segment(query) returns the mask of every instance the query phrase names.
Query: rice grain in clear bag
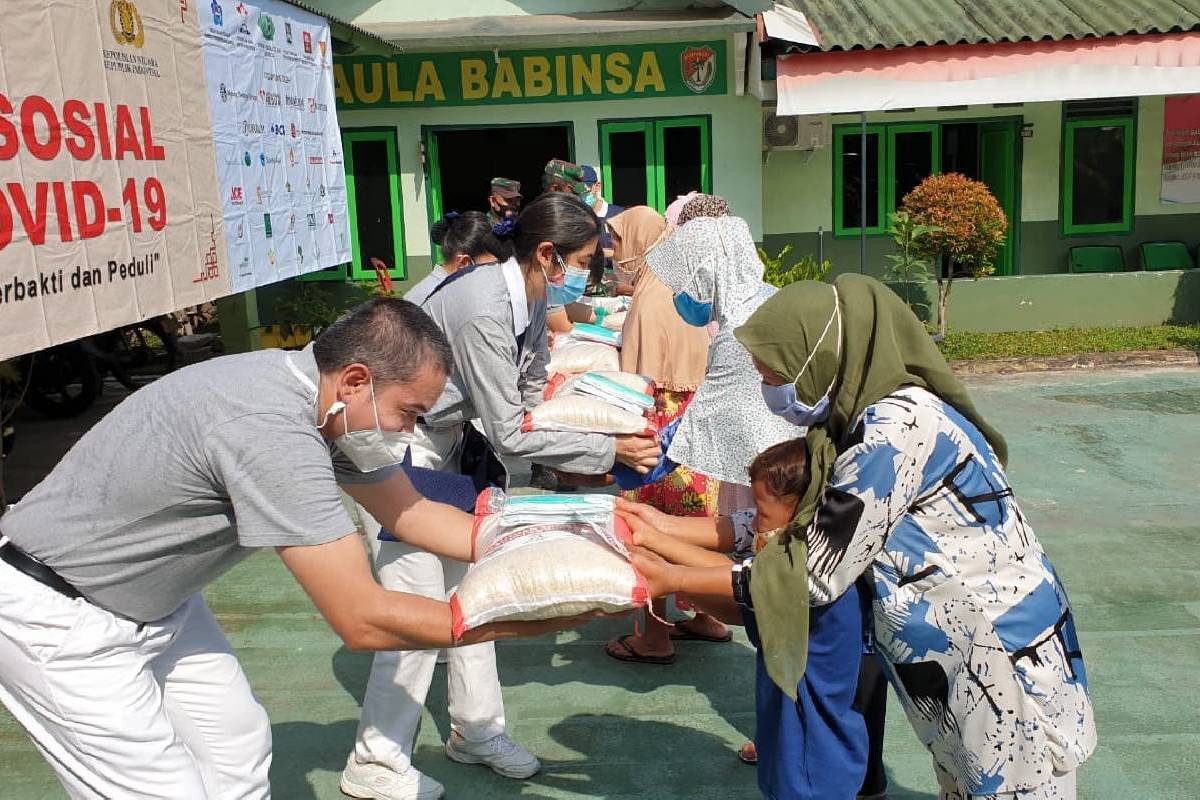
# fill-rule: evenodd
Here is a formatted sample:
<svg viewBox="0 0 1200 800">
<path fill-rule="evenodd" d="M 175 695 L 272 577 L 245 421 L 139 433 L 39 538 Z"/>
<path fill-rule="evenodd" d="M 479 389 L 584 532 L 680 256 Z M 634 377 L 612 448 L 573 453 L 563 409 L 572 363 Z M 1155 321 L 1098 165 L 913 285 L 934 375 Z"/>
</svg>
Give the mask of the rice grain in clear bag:
<svg viewBox="0 0 1200 800">
<path fill-rule="evenodd" d="M 578 514 L 570 506 L 582 497 L 539 496 L 547 499 L 532 502 L 516 497 L 516 513 L 505 511 L 509 499 L 502 490 L 492 488 L 481 494 L 477 504 L 474 537 L 474 563 L 451 598 L 454 638 L 459 640 L 465 631 L 495 621 L 539 620 L 578 615 L 590 611 L 618 612 L 645 606 L 649 596 L 644 582 L 629 562 L 627 547 L 633 536 L 623 520 L 602 508 L 603 503 L 576 502 Z M 525 519 L 530 508 L 543 512 L 544 520 L 534 523 L 505 524 L 505 519 Z M 562 518 L 552 518 L 556 507 Z"/>
</svg>

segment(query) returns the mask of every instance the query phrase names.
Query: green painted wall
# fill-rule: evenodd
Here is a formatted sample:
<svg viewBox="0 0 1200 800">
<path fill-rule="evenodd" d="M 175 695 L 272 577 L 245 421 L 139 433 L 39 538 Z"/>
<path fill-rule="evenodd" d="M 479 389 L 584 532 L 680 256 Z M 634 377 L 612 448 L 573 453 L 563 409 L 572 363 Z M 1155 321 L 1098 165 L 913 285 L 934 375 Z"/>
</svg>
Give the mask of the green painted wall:
<svg viewBox="0 0 1200 800">
<path fill-rule="evenodd" d="M 929 109 L 893 114 L 868 114 L 868 122 L 899 122 L 965 119 L 1019 115 L 1024 123 L 1032 125 L 1032 136 L 1022 139 L 1019 276 L 955 282 L 951 298 L 948 323 L 952 330 L 999 331 L 1200 321 L 1200 271 L 1095 275 L 1066 274 L 1068 249 L 1075 245 L 1114 244 L 1123 247 L 1127 266 L 1134 271 L 1140 241 L 1183 240 L 1194 253 L 1200 244 L 1200 205 L 1164 204 L 1159 200 L 1164 97 L 1146 97 L 1139 100 L 1134 229 L 1129 234 L 1064 237 L 1060 226 L 1061 132 L 1061 103 L 1028 104 L 1020 108 L 975 107 L 948 113 Z M 834 271 L 858 271 L 859 239 L 832 236 L 833 180 L 832 147 L 812 152 L 774 152 L 767 157 L 763 179 L 763 246 L 772 253 L 791 243 L 799 255 L 821 252 L 834 263 Z M 893 244 L 887 236 L 867 237 L 866 273 L 881 277 Z M 857 123 L 855 116 L 834 116 L 833 124 Z"/>
<path fill-rule="evenodd" d="M 966 280 L 954 282 L 949 304 L 948 329 L 987 332 L 1082 327 L 1128 326 L 1193 323 L 1200 322 L 1200 270 L 1184 272 L 1143 272 L 1108 274 L 1080 274 L 990 278 L 977 281 Z M 931 299 L 936 291 L 930 286 Z"/>
<path fill-rule="evenodd" d="M 1066 272 L 1068 249 L 1076 245 L 1115 244 L 1123 247 L 1128 267 L 1137 265 L 1137 246 L 1142 241 L 1183 240 L 1193 249 L 1200 243 L 1200 204 L 1167 204 L 1159 201 L 1164 97 L 1146 97 L 1139 99 L 1135 181 L 1135 216 L 1133 232 L 1120 235 L 1101 234 L 1069 237 L 1062 235 L 1060 223 L 1061 140 L 1061 103 L 1028 104 L 1019 108 L 972 107 L 962 111 L 940 112 L 930 108 L 895 114 L 869 113 L 868 122 L 940 121 L 1016 115 L 1032 128 L 1032 136 L 1022 139 L 1019 274 L 1042 275 Z M 790 241 L 800 254 L 818 252 L 818 230 L 824 230 L 824 253 L 838 269 L 858 269 L 859 239 L 832 237 L 833 164 L 831 147 L 812 152 L 776 152 L 769 154 L 763 176 L 764 244 L 772 253 Z M 876 273 L 886 262 L 884 256 L 895 251 L 887 236 L 873 236 L 867 240 L 867 272 Z M 833 116 L 833 124 L 857 123 L 857 116 Z"/>
<path fill-rule="evenodd" d="M 757 239 L 762 237 L 763 172 L 758 144 L 760 133 L 760 102 L 752 96 L 735 96 L 731 90 L 736 84 L 734 58 L 730 58 L 729 94 L 724 96 L 659 98 L 654 100 L 631 100 L 430 109 L 339 111 L 339 122 L 343 130 L 359 127 L 394 126 L 398 133 L 408 278 L 403 287 L 429 273 L 432 265 L 427 198 L 428 184 L 420 162 L 421 126 L 458 125 L 493 125 L 570 122 L 573 126 L 575 158 L 579 163 L 600 164 L 598 120 L 695 115 L 712 115 L 713 191 L 726 197 L 741 216 L 746 218 Z"/>
</svg>

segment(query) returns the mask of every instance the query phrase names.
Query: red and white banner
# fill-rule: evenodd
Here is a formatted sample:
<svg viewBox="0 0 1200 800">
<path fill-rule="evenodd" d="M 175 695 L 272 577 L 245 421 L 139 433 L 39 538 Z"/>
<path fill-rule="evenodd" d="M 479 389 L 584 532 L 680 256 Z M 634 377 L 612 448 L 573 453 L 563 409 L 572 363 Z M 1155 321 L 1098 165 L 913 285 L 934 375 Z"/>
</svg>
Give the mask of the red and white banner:
<svg viewBox="0 0 1200 800">
<path fill-rule="evenodd" d="M 255 97 L 238 105 L 238 113 L 254 124 L 239 133 L 242 165 L 249 153 L 265 176 L 271 144 L 268 118 L 284 123 L 283 108 L 266 102 L 267 72 L 278 73 L 280 58 L 269 45 L 258 8 L 181 0 L 6 0 L 0 35 L 0 359 L 204 302 L 255 285 L 348 260 L 348 247 L 332 242 L 325 257 L 298 264 L 293 260 L 260 270 L 267 251 L 250 249 L 254 264 L 238 273 L 228 228 L 234 219 L 253 220 L 298 204 L 276 205 L 273 199 L 241 214 L 231 212 L 218 153 L 223 137 L 210 113 L 213 45 L 204 37 L 215 12 L 240 14 L 237 69 L 236 90 Z M 314 191 L 301 199 L 328 223 L 332 212 L 347 241 L 345 210 Z M 341 150 L 332 106 L 321 118 L 322 151 Z M 321 19 L 281 5 L 282 11 L 306 17 L 305 27 L 327 47 L 329 29 Z M 329 69 L 314 60 L 310 70 L 333 96 Z M 285 16 L 271 23 L 283 28 Z"/>
<path fill-rule="evenodd" d="M 1165 102 L 1162 163 L 1161 200 L 1165 203 L 1200 203 L 1200 95 L 1170 96 Z"/>
</svg>

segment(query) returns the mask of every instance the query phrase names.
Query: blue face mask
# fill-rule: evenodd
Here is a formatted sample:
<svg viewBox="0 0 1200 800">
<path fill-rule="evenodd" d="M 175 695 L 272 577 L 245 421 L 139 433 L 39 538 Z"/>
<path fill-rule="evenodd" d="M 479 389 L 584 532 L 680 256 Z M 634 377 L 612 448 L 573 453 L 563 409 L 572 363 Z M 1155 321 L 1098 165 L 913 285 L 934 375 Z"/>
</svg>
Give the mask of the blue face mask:
<svg viewBox="0 0 1200 800">
<path fill-rule="evenodd" d="M 706 326 L 712 321 L 713 307 L 711 302 L 699 302 L 686 292 L 681 292 L 674 295 L 673 300 L 674 307 L 678 314 L 687 324 L 698 327 Z"/>
<path fill-rule="evenodd" d="M 590 191 L 585 195 L 583 196 L 583 200 L 588 207 L 594 208 L 598 201 L 596 195 Z"/>
<path fill-rule="evenodd" d="M 561 284 L 556 284 L 547 277 L 546 283 L 547 301 L 548 306 L 565 306 L 578 300 L 584 294 L 590 274 L 588 270 L 568 267 L 556 252 L 555 256 L 560 266 L 564 271 L 564 279 Z"/>
<path fill-rule="evenodd" d="M 836 287 L 832 287 L 834 292 L 834 312 L 799 372 L 791 383 L 779 385 L 762 384 L 761 391 L 764 402 L 772 413 L 795 425 L 803 427 L 811 427 L 825 422 L 829 417 L 832 400 L 832 393 L 836 380 L 836 373 L 827 390 L 815 404 L 809 405 L 800 400 L 796 393 L 796 384 L 803 375 L 819 347 L 829 332 L 836 318 L 838 325 L 838 362 L 840 358 L 842 332 L 840 306 Z"/>
</svg>

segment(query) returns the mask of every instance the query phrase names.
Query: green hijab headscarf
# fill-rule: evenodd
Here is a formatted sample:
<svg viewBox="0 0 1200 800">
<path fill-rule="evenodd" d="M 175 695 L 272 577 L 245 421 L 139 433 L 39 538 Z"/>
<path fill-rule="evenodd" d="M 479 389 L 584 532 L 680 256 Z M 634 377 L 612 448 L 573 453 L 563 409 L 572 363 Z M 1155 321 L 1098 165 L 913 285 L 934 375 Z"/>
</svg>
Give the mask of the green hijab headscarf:
<svg viewBox="0 0 1200 800">
<path fill-rule="evenodd" d="M 784 379 L 795 380 L 798 400 L 815 405 L 833 382 L 830 416 L 823 424 L 810 428 L 807 435 L 811 480 L 789 531 L 809 530 L 832 474 L 839 447 L 865 409 L 904 386 L 919 386 L 938 396 L 978 426 L 1003 464 L 1008 456 L 1002 436 L 984 421 L 920 321 L 895 293 L 871 277 L 844 273 L 831 284 L 806 280 L 791 284 L 766 301 L 734 335 L 755 359 Z M 804 538 L 783 535 L 775 537 L 754 559 L 751 593 L 767 672 L 780 689 L 794 699 L 805 668 L 808 633 L 808 587 Z M 840 332 L 835 312 L 835 295 L 841 314 Z"/>
</svg>

